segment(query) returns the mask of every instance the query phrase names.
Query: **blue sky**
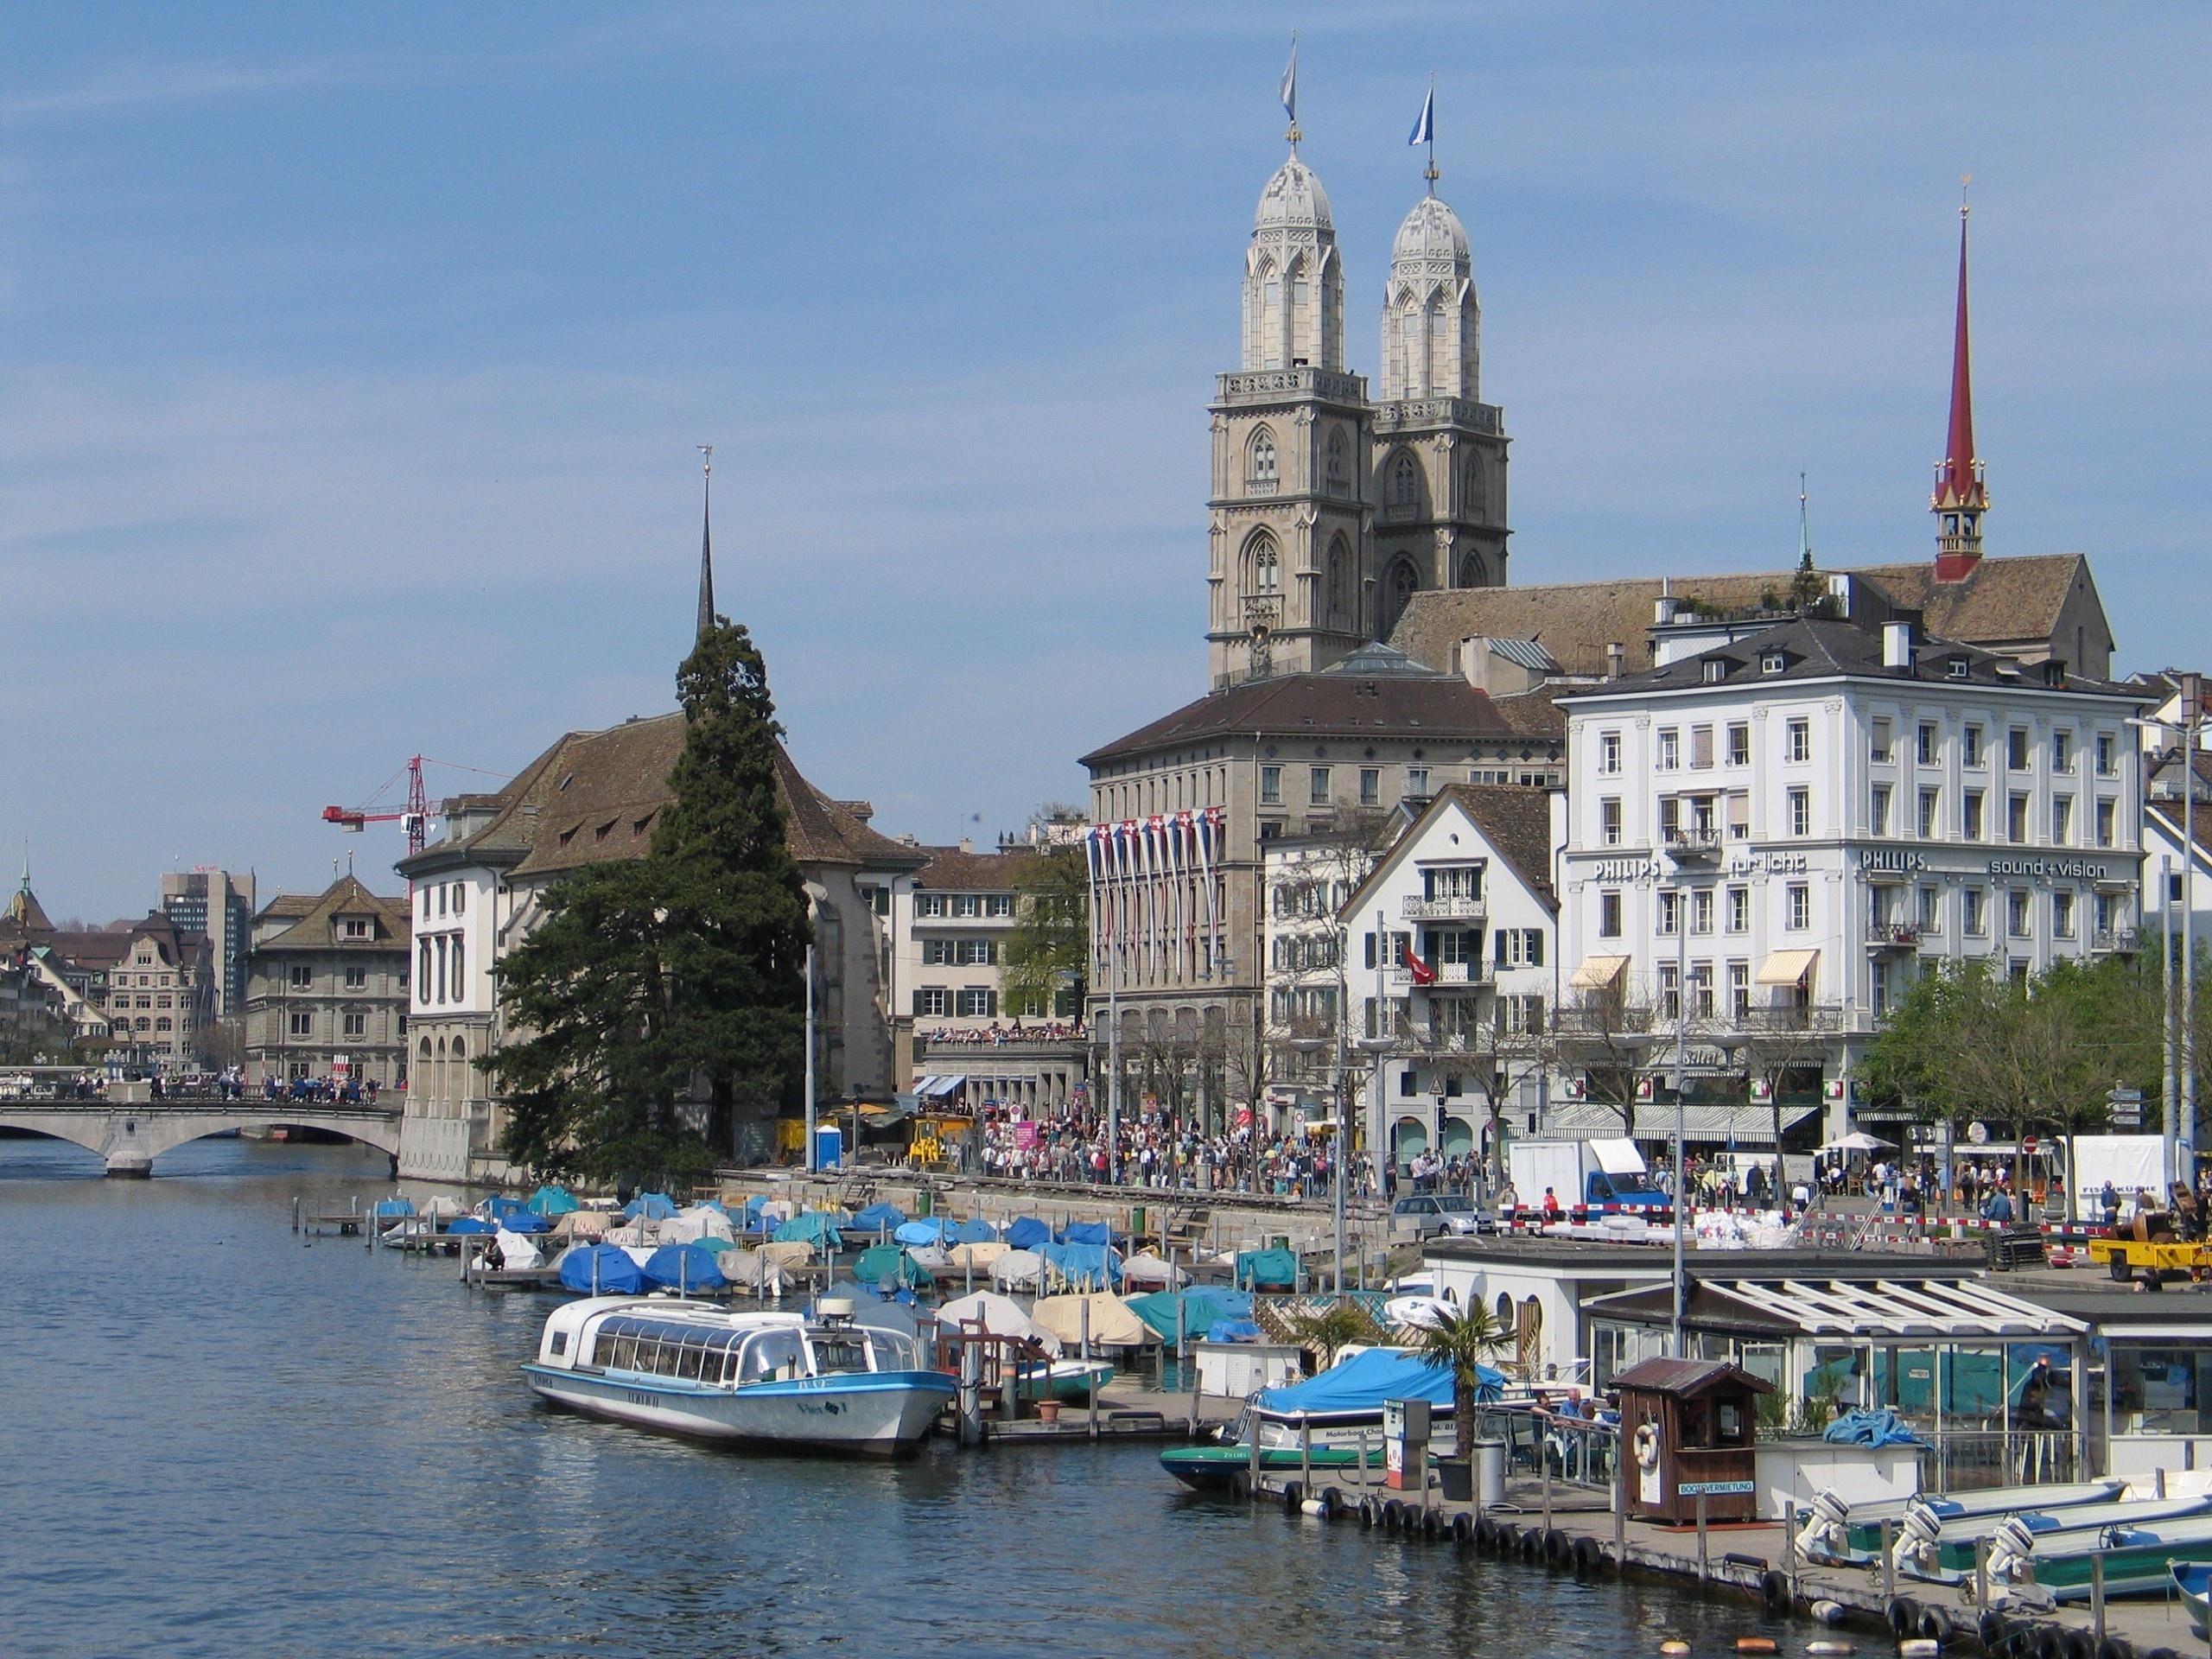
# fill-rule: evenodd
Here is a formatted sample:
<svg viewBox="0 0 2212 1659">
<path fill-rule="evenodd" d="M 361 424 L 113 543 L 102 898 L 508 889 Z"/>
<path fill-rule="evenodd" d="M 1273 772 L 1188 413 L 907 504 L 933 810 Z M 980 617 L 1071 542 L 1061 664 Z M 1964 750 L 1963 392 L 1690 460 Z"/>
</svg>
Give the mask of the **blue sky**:
<svg viewBox="0 0 2212 1659">
<path fill-rule="evenodd" d="M 48 908 L 96 921 L 143 910 L 166 868 L 253 868 L 267 889 L 320 887 L 338 856 L 388 890 L 397 829 L 341 837 L 318 810 L 362 798 L 412 752 L 505 773 L 563 731 L 668 708 L 696 582 L 698 442 L 716 443 L 719 596 L 760 635 L 798 762 L 826 790 L 874 800 L 879 827 L 936 840 L 1017 825 L 1038 801 L 1080 796 L 1075 755 L 1203 690 L 1205 401 L 1234 354 L 1241 251 L 1258 192 L 1282 152 L 1275 89 L 1289 29 L 1300 28 L 1305 154 L 1330 189 L 1347 272 L 1351 366 L 1370 373 L 1389 236 L 1422 186 L 1404 139 L 1433 69 L 1443 192 L 1470 226 L 1484 315 L 1484 393 L 1508 411 L 1516 580 L 1770 567 L 1795 552 L 1797 472 L 1810 472 L 1815 548 L 1834 564 L 1927 555 L 1927 488 L 1942 447 L 1959 175 L 1974 174 L 1977 411 L 1995 552 L 2090 551 L 2128 668 L 2202 658 L 2206 382 L 2212 15 L 2190 8 L 1332 4 L 1319 19 L 1272 6 L 383 5 L 354 9 L 169 3 L 110 9 L 0 7 L 0 846 L 27 837 Z M 434 792 L 483 781 L 434 770 Z"/>
</svg>

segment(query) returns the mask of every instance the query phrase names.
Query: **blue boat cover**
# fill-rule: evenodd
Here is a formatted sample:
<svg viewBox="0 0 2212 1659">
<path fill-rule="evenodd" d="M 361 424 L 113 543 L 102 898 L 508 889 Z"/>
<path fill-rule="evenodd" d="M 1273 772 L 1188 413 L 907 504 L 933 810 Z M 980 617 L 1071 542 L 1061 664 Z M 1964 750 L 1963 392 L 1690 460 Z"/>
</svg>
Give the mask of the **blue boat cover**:
<svg viewBox="0 0 2212 1659">
<path fill-rule="evenodd" d="M 1107 1222 L 1070 1224 L 1060 1236 L 1063 1243 L 1108 1246 L 1111 1244 L 1111 1227 Z"/>
<path fill-rule="evenodd" d="M 1305 1382 L 1283 1388 L 1262 1390 L 1258 1397 L 1262 1408 L 1275 1413 L 1335 1413 L 1381 1410 L 1386 1400 L 1425 1398 L 1436 1406 L 1453 1404 L 1453 1382 L 1448 1367 L 1427 1364 L 1405 1351 L 1377 1347 L 1363 1351 Z M 1500 1396 L 1505 1380 L 1502 1373 L 1487 1367 L 1478 1367 L 1478 1399 L 1493 1400 Z"/>
<path fill-rule="evenodd" d="M 1003 1240 L 1012 1249 L 1036 1250 L 1052 1241 L 1052 1230 L 1043 1222 L 1033 1217 L 1024 1217 L 1013 1221 L 1003 1233 Z"/>
<path fill-rule="evenodd" d="M 575 1198 L 563 1188 L 556 1185 L 541 1185 L 528 1201 L 527 1207 L 531 1212 L 543 1217 L 553 1217 L 575 1211 L 579 1206 Z"/>
<path fill-rule="evenodd" d="M 524 1201 L 507 1195 L 493 1195 L 484 1200 L 477 1208 L 475 1213 L 480 1217 L 496 1221 L 512 1214 L 526 1210 L 527 1206 Z"/>
<path fill-rule="evenodd" d="M 969 1244 L 995 1242 L 999 1234 L 988 1223 L 979 1218 L 957 1222 L 951 1228 L 948 1236 L 951 1243 Z"/>
<path fill-rule="evenodd" d="M 564 1288 L 587 1294 L 638 1294 L 645 1288 L 645 1280 L 635 1262 L 624 1249 L 611 1245 L 594 1244 L 573 1248 L 563 1256 L 560 1265 L 560 1281 Z"/>
<path fill-rule="evenodd" d="M 1217 1320 L 1205 1332 L 1205 1340 L 1214 1343 L 1256 1343 L 1262 1340 L 1263 1333 L 1257 1324 L 1247 1319 L 1224 1318 Z"/>
<path fill-rule="evenodd" d="M 1876 1409 L 1848 1411 L 1829 1424 L 1822 1433 L 1824 1442 L 1858 1445 L 1874 1447 L 1928 1444 L 1891 1408 L 1883 1408 Z"/>
<path fill-rule="evenodd" d="M 905 1213 L 896 1206 L 887 1203 L 876 1203 L 868 1206 L 855 1215 L 852 1224 L 854 1231 L 873 1234 L 883 1229 L 895 1229 L 904 1224 L 907 1218 Z"/>
<path fill-rule="evenodd" d="M 939 1244 L 944 1240 L 947 1231 L 946 1224 L 939 1220 L 932 1218 L 909 1222 L 894 1229 L 893 1237 L 901 1244 L 910 1246 L 929 1246 Z"/>
<path fill-rule="evenodd" d="M 416 1206 L 404 1197 L 380 1201 L 374 1205 L 372 1213 L 378 1217 L 408 1217 L 416 1214 Z"/>
<path fill-rule="evenodd" d="M 622 1212 L 626 1217 L 634 1219 L 641 1216 L 647 1219 L 656 1221 L 670 1218 L 677 1213 L 677 1208 L 671 1198 L 663 1193 L 645 1193 L 639 1196 L 625 1205 Z"/>
<path fill-rule="evenodd" d="M 815 1244 L 831 1249 L 842 1248 L 843 1238 L 827 1212 L 809 1212 L 794 1217 L 778 1226 L 772 1236 L 774 1242 L 798 1242 Z"/>
<path fill-rule="evenodd" d="M 1182 1310 L 1183 1332 L 1188 1338 L 1207 1337 L 1216 1325 L 1224 1321 L 1249 1321 L 1253 1298 L 1247 1293 L 1213 1287 L 1201 1287 L 1179 1291 L 1161 1291 L 1127 1299 L 1127 1306 L 1166 1341 L 1175 1340 L 1179 1305 Z"/>
<path fill-rule="evenodd" d="M 644 1277 L 654 1285 L 697 1290 L 720 1288 L 728 1282 L 720 1271 L 716 1256 L 695 1243 L 663 1244 L 652 1253 L 643 1268 Z"/>
<path fill-rule="evenodd" d="M 1234 1277 L 1237 1286 L 1247 1288 L 1295 1288 L 1298 1266 L 1296 1255 L 1287 1249 L 1239 1252 L 1235 1257 Z"/>
<path fill-rule="evenodd" d="M 465 1216 L 456 1218 L 448 1224 L 446 1230 L 450 1235 L 488 1235 L 495 1233 L 498 1230 L 496 1223 L 474 1216 Z"/>
<path fill-rule="evenodd" d="M 541 1235 L 550 1231 L 552 1224 L 542 1216 L 524 1210 L 510 1212 L 500 1218 L 497 1225 L 508 1231 L 519 1235 Z"/>
<path fill-rule="evenodd" d="M 1045 1259 L 1069 1280 L 1109 1287 L 1118 1284 L 1121 1275 L 1121 1257 L 1105 1246 L 1095 1243 L 1046 1243 L 1039 1250 Z"/>
</svg>

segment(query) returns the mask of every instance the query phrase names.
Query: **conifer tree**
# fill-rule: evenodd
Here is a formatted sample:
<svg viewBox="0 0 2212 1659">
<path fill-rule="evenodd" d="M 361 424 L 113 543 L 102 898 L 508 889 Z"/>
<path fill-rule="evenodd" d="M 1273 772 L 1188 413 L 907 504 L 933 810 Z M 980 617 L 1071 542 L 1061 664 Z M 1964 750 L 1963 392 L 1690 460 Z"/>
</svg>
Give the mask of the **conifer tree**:
<svg viewBox="0 0 2212 1659">
<path fill-rule="evenodd" d="M 737 1122 L 770 1117 L 793 1090 L 803 1064 L 804 959 L 810 926 L 800 872 L 785 842 L 786 814 L 777 796 L 777 727 L 763 662 L 745 629 L 716 617 L 678 673 L 687 739 L 645 858 L 588 867 L 555 883 L 545 896 L 549 918 L 500 964 L 501 1004 L 521 1037 L 487 1062 L 512 1098 L 505 1153 L 537 1171 L 644 1185 L 699 1176 L 732 1150 Z"/>
</svg>

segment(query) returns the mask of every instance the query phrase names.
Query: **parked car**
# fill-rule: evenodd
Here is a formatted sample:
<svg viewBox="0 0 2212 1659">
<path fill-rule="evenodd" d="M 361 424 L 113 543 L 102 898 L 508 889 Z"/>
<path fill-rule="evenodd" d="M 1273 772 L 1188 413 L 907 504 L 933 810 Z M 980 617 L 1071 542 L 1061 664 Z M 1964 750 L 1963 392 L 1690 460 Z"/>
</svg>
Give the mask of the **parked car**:
<svg viewBox="0 0 2212 1659">
<path fill-rule="evenodd" d="M 1470 1199 L 1454 1194 L 1407 1196 L 1395 1200 L 1389 1215 L 1392 1236 L 1422 1241 L 1443 1233 L 1465 1236 L 1496 1230 L 1495 1219 L 1480 1212 Z"/>
</svg>

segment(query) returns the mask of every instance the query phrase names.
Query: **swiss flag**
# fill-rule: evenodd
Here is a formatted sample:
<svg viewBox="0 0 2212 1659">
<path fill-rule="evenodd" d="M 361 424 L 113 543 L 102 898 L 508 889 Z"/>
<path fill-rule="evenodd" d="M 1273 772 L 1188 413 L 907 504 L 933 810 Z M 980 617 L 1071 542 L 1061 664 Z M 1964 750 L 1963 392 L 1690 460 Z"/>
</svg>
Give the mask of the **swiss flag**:
<svg viewBox="0 0 2212 1659">
<path fill-rule="evenodd" d="M 1412 985 L 1418 987 L 1427 986 L 1433 983 L 1437 977 L 1435 969 L 1408 945 L 1406 950 L 1405 957 Z"/>
</svg>

